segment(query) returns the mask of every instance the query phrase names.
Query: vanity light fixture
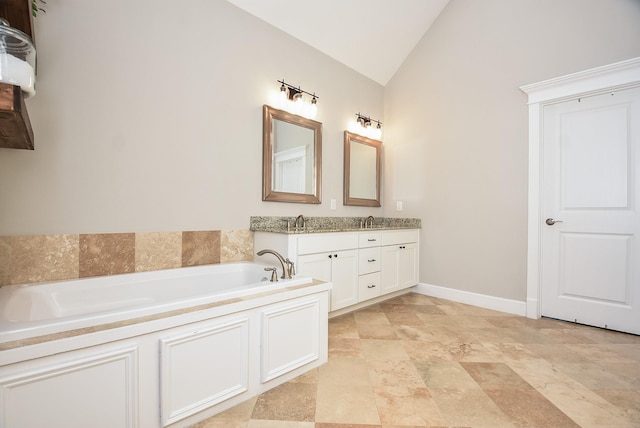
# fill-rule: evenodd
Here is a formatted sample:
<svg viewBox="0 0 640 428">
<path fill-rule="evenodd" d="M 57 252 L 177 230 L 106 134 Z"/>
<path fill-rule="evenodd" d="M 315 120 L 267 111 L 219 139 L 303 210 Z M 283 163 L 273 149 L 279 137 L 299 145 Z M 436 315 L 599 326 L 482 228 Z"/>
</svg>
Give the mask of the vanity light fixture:
<svg viewBox="0 0 640 428">
<path fill-rule="evenodd" d="M 355 132 L 373 139 L 380 139 L 382 135 L 382 122 L 378 120 L 373 119 L 370 117 L 357 113 L 357 119 L 356 121 L 359 125 L 360 130 L 353 130 Z M 374 121 L 378 125 L 374 128 L 371 126 Z"/>
<path fill-rule="evenodd" d="M 282 108 L 292 113 L 310 118 L 314 118 L 317 113 L 317 101 L 319 98 L 316 94 L 305 91 L 300 88 L 300 86 L 296 87 L 287 83 L 283 79 L 277 81 L 281 83 L 280 90 Z M 311 98 L 310 102 L 305 101 L 303 94 L 308 94 Z"/>
</svg>

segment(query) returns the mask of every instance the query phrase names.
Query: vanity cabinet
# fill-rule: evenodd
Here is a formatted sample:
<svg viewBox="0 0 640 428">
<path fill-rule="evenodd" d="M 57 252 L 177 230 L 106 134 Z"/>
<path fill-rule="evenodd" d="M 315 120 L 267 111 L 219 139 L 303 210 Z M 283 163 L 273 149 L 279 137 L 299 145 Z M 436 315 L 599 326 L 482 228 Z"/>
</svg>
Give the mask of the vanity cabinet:
<svg viewBox="0 0 640 428">
<path fill-rule="evenodd" d="M 254 245 L 256 250 L 273 249 L 294 262 L 297 274 L 311 277 L 332 283 L 330 311 L 335 311 L 414 286 L 418 284 L 419 231 L 415 229 L 403 230 L 371 230 L 323 233 L 289 234 L 265 232 L 254 232 Z M 261 262 L 268 261 L 255 258 Z"/>
<path fill-rule="evenodd" d="M 381 283 L 382 293 L 388 293 L 416 285 L 418 282 L 418 231 L 391 231 L 383 235 L 381 251 L 381 270 L 382 274 Z"/>
</svg>

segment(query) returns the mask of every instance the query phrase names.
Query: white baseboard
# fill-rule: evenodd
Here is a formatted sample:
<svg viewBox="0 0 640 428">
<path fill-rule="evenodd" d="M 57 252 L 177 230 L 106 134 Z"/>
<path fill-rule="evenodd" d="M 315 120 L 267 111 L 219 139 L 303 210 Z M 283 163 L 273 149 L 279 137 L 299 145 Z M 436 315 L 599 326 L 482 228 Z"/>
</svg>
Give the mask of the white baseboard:
<svg viewBox="0 0 640 428">
<path fill-rule="evenodd" d="M 517 315 L 526 316 L 526 303 L 514 300 L 507 299 L 465 291 L 439 286 L 421 283 L 413 288 L 414 292 L 428 296 L 435 297 L 489 309 Z"/>
<path fill-rule="evenodd" d="M 539 319 L 540 317 L 539 308 L 539 304 L 538 299 L 527 298 L 526 309 L 526 316 L 529 318 L 535 319 Z"/>
</svg>

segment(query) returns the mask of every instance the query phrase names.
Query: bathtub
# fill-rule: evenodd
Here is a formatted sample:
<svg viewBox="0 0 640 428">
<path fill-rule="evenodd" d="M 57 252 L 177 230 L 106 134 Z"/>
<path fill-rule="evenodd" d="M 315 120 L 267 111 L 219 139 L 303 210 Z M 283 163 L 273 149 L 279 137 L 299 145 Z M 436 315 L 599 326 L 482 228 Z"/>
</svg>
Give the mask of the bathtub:
<svg viewBox="0 0 640 428">
<path fill-rule="evenodd" d="M 271 282 L 263 264 L 241 262 L 24 285 L 0 287 L 0 425 L 6 428 L 41 425 L 75 427 L 170 427 L 188 426 L 274 387 L 326 362 L 328 354 L 327 328 L 330 284 L 304 277 Z M 75 423 L 70 423 L 64 415 L 74 413 L 80 401 L 84 410 Z M 65 394 L 51 394 L 51 390 L 64 390 Z M 52 411 L 32 412 L 33 407 Z M 200 380 L 203 376 L 210 380 L 203 384 Z"/>
<path fill-rule="evenodd" d="M 28 284 L 0 287 L 0 343 L 60 332 L 67 330 L 87 327 L 175 311 L 180 309 L 240 298 L 260 293 L 271 292 L 311 282 L 311 278 L 304 277 L 269 283 L 267 273 L 264 269 L 267 265 L 245 262 L 232 263 L 126 274 L 51 282 L 38 284 Z"/>
</svg>

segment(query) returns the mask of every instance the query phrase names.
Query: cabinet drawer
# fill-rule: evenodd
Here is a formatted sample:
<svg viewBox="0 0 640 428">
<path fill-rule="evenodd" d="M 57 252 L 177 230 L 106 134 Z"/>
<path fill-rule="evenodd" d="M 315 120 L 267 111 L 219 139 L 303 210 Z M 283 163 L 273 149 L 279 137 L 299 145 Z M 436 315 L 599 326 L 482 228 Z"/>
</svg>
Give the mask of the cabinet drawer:
<svg viewBox="0 0 640 428">
<path fill-rule="evenodd" d="M 359 233 L 359 248 L 363 248 L 375 246 L 381 246 L 381 232 L 377 232 L 363 232 Z"/>
<path fill-rule="evenodd" d="M 404 243 L 418 242 L 419 236 L 419 231 L 415 229 L 409 230 L 402 230 L 386 231 L 382 233 L 382 241 L 381 245 L 392 245 Z"/>
<path fill-rule="evenodd" d="M 381 264 L 381 252 L 380 247 L 370 247 L 372 248 L 359 249 L 359 275 L 367 274 L 373 272 L 379 271 Z"/>
<path fill-rule="evenodd" d="M 298 237 L 298 254 L 307 254 L 354 249 L 358 248 L 358 235 L 355 233 L 341 233 L 337 234 L 317 234 Z"/>
<path fill-rule="evenodd" d="M 370 273 L 371 274 L 361 275 L 359 278 L 359 291 L 358 289 L 359 302 L 360 302 L 379 296 L 381 292 L 381 287 L 380 278 L 381 280 L 380 272 Z"/>
</svg>

